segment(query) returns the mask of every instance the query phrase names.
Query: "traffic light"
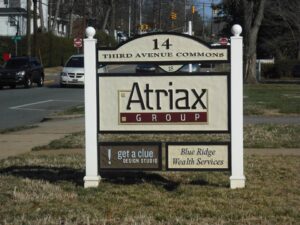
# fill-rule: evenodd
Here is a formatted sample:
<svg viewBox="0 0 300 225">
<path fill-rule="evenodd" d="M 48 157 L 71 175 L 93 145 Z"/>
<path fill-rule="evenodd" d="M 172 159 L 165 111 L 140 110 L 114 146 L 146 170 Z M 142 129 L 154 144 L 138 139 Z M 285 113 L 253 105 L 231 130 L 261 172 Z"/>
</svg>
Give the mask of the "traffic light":
<svg viewBox="0 0 300 225">
<path fill-rule="evenodd" d="M 192 14 L 194 14 L 196 10 L 195 6 L 193 4 L 192 6 Z"/>
<path fill-rule="evenodd" d="M 171 18 L 172 20 L 176 20 L 177 19 L 177 15 L 176 12 L 172 11 L 174 12 L 171 12 Z"/>
</svg>

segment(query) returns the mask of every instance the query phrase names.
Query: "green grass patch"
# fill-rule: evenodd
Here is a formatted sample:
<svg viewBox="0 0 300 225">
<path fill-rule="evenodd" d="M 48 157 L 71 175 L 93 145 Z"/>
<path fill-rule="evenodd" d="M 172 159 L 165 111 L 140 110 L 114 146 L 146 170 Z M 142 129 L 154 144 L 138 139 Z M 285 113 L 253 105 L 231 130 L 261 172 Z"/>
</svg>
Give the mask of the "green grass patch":
<svg viewBox="0 0 300 225">
<path fill-rule="evenodd" d="M 246 125 L 244 128 L 244 144 L 246 148 L 300 148 L 300 125 L 286 125 L 264 124 L 257 124 L 255 125 Z"/>
<path fill-rule="evenodd" d="M 52 141 L 47 145 L 34 147 L 32 150 L 35 151 L 51 149 L 56 149 L 75 148 L 83 148 L 84 146 L 84 132 L 79 132 L 68 135 L 67 135 L 63 138 Z"/>
<path fill-rule="evenodd" d="M 8 133 L 20 131 L 30 129 L 36 128 L 39 126 L 35 125 L 27 125 L 25 126 L 20 126 L 12 128 L 8 128 L 0 131 L 0 134 L 6 134 Z"/>
<path fill-rule="evenodd" d="M 287 85 L 265 84 L 261 84 L 257 85 L 244 85 L 244 115 L 261 115 L 284 114 L 300 114 L 300 85 L 292 84 Z"/>
<path fill-rule="evenodd" d="M 55 116 L 59 116 L 74 115 L 83 115 L 84 113 L 84 106 L 82 105 L 78 105 L 80 106 L 75 106 L 67 109 L 63 111 L 57 112 L 53 115 Z"/>
<path fill-rule="evenodd" d="M 179 224 L 199 225 L 206 224 L 226 224 L 230 225 L 247 224 L 275 225 L 288 224 L 300 224 L 299 210 L 300 206 L 300 156 L 258 156 L 252 155 L 245 158 L 246 189 L 229 190 L 229 173 L 219 172 L 164 172 L 150 173 L 102 175 L 103 179 L 98 189 L 83 189 L 84 163 L 83 155 L 42 155 L 30 154 L 19 157 L 11 158 L 0 161 L 0 224 L 30 224 L 34 225 L 69 224 L 105 224 L 116 225 L 139 224 L 143 225 L 158 224 Z"/>
</svg>

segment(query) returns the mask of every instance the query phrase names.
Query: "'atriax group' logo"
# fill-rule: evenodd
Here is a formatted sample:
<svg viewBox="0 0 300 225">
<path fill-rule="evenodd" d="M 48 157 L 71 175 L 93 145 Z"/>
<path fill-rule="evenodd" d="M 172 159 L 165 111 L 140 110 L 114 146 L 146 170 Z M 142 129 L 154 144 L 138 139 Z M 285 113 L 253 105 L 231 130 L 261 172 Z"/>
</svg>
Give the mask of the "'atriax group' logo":
<svg viewBox="0 0 300 225">
<path fill-rule="evenodd" d="M 202 88 L 184 88 L 184 85 L 180 84 L 174 84 L 170 81 L 160 84 L 159 86 L 164 88 L 153 88 L 150 82 L 133 82 L 128 90 L 119 90 L 119 124 L 135 124 L 139 123 L 144 124 L 169 123 L 208 123 L 208 89 Z"/>
</svg>

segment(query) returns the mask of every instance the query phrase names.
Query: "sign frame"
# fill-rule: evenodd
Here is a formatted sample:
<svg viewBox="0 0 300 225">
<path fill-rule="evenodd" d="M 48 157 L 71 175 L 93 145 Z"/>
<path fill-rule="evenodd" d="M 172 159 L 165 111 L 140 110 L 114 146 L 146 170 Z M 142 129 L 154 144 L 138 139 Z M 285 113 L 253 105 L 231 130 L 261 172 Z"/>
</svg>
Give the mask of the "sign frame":
<svg viewBox="0 0 300 225">
<path fill-rule="evenodd" d="M 191 41 L 176 39 L 169 41 L 167 36 L 161 38 L 145 39 L 141 42 L 139 38 L 147 37 L 153 35 L 160 35 L 159 33 L 155 33 L 141 36 L 135 39 L 130 40 L 122 44 L 121 47 L 129 43 L 132 45 L 118 52 L 107 53 L 102 56 L 106 59 L 114 59 L 123 58 L 123 60 L 117 60 L 103 61 L 106 65 L 113 64 L 126 64 L 145 63 L 147 62 L 164 65 L 189 64 L 196 62 L 203 62 L 216 64 L 230 62 L 230 100 L 229 104 L 231 121 L 230 128 L 231 158 L 231 165 L 230 189 L 245 188 L 244 164 L 243 127 L 243 46 L 242 27 L 236 23 L 231 30 L 233 35 L 230 38 L 230 46 L 219 46 L 204 48 L 209 45 L 203 42 L 195 38 L 195 40 L 200 43 L 199 49 L 192 41 L 193 37 L 175 33 L 176 36 L 190 39 Z M 94 38 L 96 31 L 93 27 L 87 27 L 86 32 L 87 38 L 84 39 L 84 43 L 85 81 L 85 154 L 86 161 L 85 166 L 86 170 L 84 178 L 84 188 L 94 187 L 98 187 L 101 179 L 98 168 L 98 153 L 99 137 L 97 116 L 98 92 L 97 87 L 99 84 L 99 77 L 97 76 L 98 50 L 96 47 L 97 40 Z M 171 43 L 177 47 L 170 49 L 170 54 L 166 53 L 165 49 L 169 49 Z M 217 49 L 220 48 L 224 51 L 209 51 L 212 49 Z M 124 60 L 124 58 L 135 58 L 138 60 Z M 153 49 L 148 52 L 151 41 Z M 143 53 L 144 50 L 145 54 L 136 55 L 135 52 Z M 166 57 L 162 60 L 156 60 L 160 57 Z M 156 55 L 152 50 L 159 50 Z M 166 35 L 174 35 L 171 33 L 166 33 Z M 144 60 L 148 57 L 152 58 L 149 60 Z M 133 55 L 127 55 L 127 51 Z M 136 39 L 136 43 L 132 42 Z M 188 51 L 192 51 L 191 55 Z M 177 60 L 174 56 L 178 56 Z M 117 46 L 117 49 L 121 46 Z"/>
<path fill-rule="evenodd" d="M 232 154 L 231 148 L 231 144 L 228 140 L 228 142 L 166 142 L 166 154 L 165 159 L 166 171 L 178 171 L 193 172 L 198 171 L 196 172 L 204 171 L 202 172 L 211 171 L 215 171 L 222 172 L 227 171 L 231 172 L 232 170 L 231 154 Z M 178 168 L 173 169 L 168 167 L 169 151 L 169 146 L 171 146 L 172 145 L 187 145 L 185 146 L 194 145 L 214 145 L 227 146 L 228 168 L 197 168 L 188 169 L 186 168 L 182 169 Z"/>
<path fill-rule="evenodd" d="M 137 171 L 135 172 L 150 171 L 162 171 L 162 160 L 163 162 L 162 155 L 162 143 L 160 142 L 99 142 L 98 145 L 98 151 L 97 149 L 98 155 L 98 168 L 99 172 L 102 171 L 108 172 L 109 171 L 118 172 L 123 171 L 121 172 Z M 125 168 L 127 169 L 121 168 L 101 168 L 100 163 L 101 163 L 100 156 L 100 145 L 103 146 L 127 146 L 125 145 L 138 146 L 150 145 L 157 146 L 158 148 L 158 167 L 157 169 L 149 168 Z"/>
</svg>

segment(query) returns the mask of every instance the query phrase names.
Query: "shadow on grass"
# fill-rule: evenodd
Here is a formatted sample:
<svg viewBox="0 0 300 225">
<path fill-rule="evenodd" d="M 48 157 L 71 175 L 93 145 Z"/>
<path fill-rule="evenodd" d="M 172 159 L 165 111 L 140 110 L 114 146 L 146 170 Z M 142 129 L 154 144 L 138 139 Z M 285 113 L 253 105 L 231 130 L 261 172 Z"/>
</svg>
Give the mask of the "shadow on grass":
<svg viewBox="0 0 300 225">
<path fill-rule="evenodd" d="M 100 176 L 106 180 L 104 181 L 114 184 L 119 184 L 126 185 L 137 184 L 148 183 L 158 187 L 158 186 L 162 186 L 165 190 L 169 191 L 173 191 L 177 189 L 180 184 L 181 183 L 173 181 L 165 178 L 159 174 L 153 173 L 147 172 L 149 173 L 141 172 L 102 172 Z"/>
<path fill-rule="evenodd" d="M 6 175 L 10 175 L 25 178 L 37 180 L 42 180 L 47 181 L 51 183 L 64 182 L 69 182 L 73 183 L 77 186 L 84 186 L 83 179 L 85 175 L 84 170 L 77 170 L 72 168 L 62 167 L 54 167 L 32 166 L 14 166 L 6 168 L 0 170 L 0 174 Z M 120 185 L 127 185 L 148 183 L 153 185 L 157 187 L 163 187 L 167 191 L 176 191 L 180 184 L 194 185 L 205 186 L 211 186 L 220 187 L 220 184 L 209 183 L 208 181 L 201 179 L 193 180 L 187 183 L 183 183 L 166 178 L 157 173 L 145 172 L 125 172 L 101 172 L 101 176 L 104 180 L 104 182 Z"/>
<path fill-rule="evenodd" d="M 83 182 L 84 172 L 83 170 L 78 170 L 70 168 L 64 167 L 53 167 L 33 166 L 14 166 L 3 169 L 0 170 L 0 174 L 10 175 L 25 178 L 39 180 L 43 180 L 47 181 L 51 183 L 63 182 L 64 181 L 75 183 L 75 185 L 79 186 L 83 186 Z"/>
</svg>

